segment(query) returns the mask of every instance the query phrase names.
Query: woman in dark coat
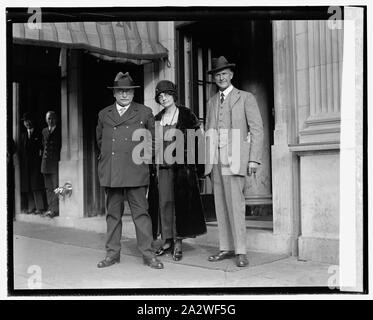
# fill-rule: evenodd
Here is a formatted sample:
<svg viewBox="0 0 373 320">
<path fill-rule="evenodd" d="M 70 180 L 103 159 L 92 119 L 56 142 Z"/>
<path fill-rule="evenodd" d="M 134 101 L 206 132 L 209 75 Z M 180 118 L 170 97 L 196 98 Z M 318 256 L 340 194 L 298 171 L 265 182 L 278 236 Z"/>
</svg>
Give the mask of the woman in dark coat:
<svg viewBox="0 0 373 320">
<path fill-rule="evenodd" d="M 155 101 L 165 108 L 155 116 L 156 128 L 161 138 L 166 136 L 168 130 L 177 129 L 184 135 L 184 143 L 181 147 L 182 155 L 175 155 L 176 150 L 181 150 L 175 146 L 175 142 L 160 139 L 156 144 L 156 164 L 151 171 L 151 182 L 149 194 L 149 210 L 153 220 L 153 234 L 155 239 L 160 232 L 164 245 L 156 251 L 156 255 L 162 255 L 170 250 L 175 261 L 182 260 L 182 238 L 193 237 L 206 233 L 206 227 L 197 178 L 197 170 L 199 166 L 187 163 L 187 129 L 198 130 L 200 126 L 198 119 L 190 109 L 176 105 L 177 94 L 175 86 L 171 81 L 163 80 L 158 83 L 156 88 Z M 176 159 L 175 164 L 171 162 L 170 156 Z M 198 171 L 203 173 L 203 169 Z"/>
</svg>

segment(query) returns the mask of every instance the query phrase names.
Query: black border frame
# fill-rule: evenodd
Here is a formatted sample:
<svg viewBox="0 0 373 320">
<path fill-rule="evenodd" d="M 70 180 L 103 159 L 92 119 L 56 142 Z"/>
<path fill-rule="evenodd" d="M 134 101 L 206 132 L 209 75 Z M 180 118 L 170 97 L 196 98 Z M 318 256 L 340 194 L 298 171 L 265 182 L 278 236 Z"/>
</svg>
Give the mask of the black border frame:
<svg viewBox="0 0 373 320">
<path fill-rule="evenodd" d="M 160 296 L 167 295 L 217 295 L 235 295 L 254 294 L 258 295 L 277 294 L 368 294 L 368 187 L 367 178 L 368 174 L 367 135 L 368 128 L 367 109 L 368 98 L 367 93 L 367 6 L 357 5 L 364 9 L 364 27 L 363 92 L 363 293 L 343 292 L 323 287 L 282 287 L 260 288 L 208 288 L 148 289 L 144 288 L 132 289 L 58 289 L 24 290 L 14 289 L 13 267 L 13 215 L 8 206 L 7 220 L 8 262 L 8 296 L 79 296 L 83 295 L 90 296 L 113 295 L 156 295 Z M 328 6 L 299 6 L 295 7 L 287 6 L 259 7 L 168 7 L 70 7 L 42 7 L 42 22 L 95 21 L 107 21 L 111 20 L 120 21 L 140 20 L 145 21 L 190 21 L 223 19 L 227 20 L 234 19 L 244 19 L 299 20 L 318 19 L 322 20 L 329 19 Z M 12 45 L 12 23 L 19 22 L 26 22 L 31 15 L 27 11 L 28 7 L 19 8 L 7 7 L 6 12 L 7 77 L 7 135 L 12 134 L 12 71 L 12 57 L 9 53 L 9 49 Z M 15 190 L 7 190 L 9 198 Z M 179 78 L 180 69 L 176 74 L 176 79 Z M 177 57 L 176 52 L 176 63 L 180 64 Z M 175 46 L 175 50 L 181 49 Z"/>
</svg>

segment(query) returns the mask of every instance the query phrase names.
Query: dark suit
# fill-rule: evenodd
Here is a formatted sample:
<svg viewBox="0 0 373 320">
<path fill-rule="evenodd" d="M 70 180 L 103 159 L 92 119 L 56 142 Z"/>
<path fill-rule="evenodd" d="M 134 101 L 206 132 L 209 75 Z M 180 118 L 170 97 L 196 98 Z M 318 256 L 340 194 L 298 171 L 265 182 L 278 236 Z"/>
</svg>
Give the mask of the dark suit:
<svg viewBox="0 0 373 320">
<path fill-rule="evenodd" d="M 153 255 L 153 251 L 151 247 L 152 241 L 152 230 L 151 221 L 148 211 L 148 205 L 146 197 L 147 188 L 149 183 L 149 173 L 148 164 L 151 160 L 151 153 L 147 163 L 138 164 L 134 163 L 132 156 L 132 152 L 136 146 L 141 142 L 132 141 L 132 134 L 138 129 L 145 129 L 151 133 L 151 137 L 147 135 L 146 144 L 152 149 L 154 133 L 154 118 L 151 109 L 143 105 L 132 102 L 125 113 L 121 117 L 116 108 L 116 104 L 107 107 L 99 112 L 96 132 L 97 142 L 100 152 L 98 166 L 98 173 L 101 186 L 105 188 L 106 193 L 107 225 L 107 232 L 106 249 L 108 257 L 117 257 L 120 253 L 121 246 L 120 243 L 122 228 L 122 223 L 121 218 L 124 207 L 124 197 L 127 196 L 136 230 L 137 240 L 139 249 L 143 255 L 148 257 Z"/>
<path fill-rule="evenodd" d="M 61 143 L 61 132 L 57 126 L 51 133 L 47 127 L 42 130 L 42 140 L 43 150 L 41 166 L 41 172 L 44 176 L 44 181 L 47 195 L 48 205 L 48 210 L 52 211 L 52 212 L 57 214 L 59 210 L 58 207 L 58 196 L 53 192 L 58 186 L 58 164 L 60 159 Z"/>
<path fill-rule="evenodd" d="M 41 163 L 42 137 L 40 131 L 34 129 L 29 138 L 28 132 L 22 133 L 20 141 L 19 151 L 20 159 L 21 185 L 21 191 L 27 195 L 28 201 L 28 210 L 32 210 L 36 208 L 38 210 L 44 210 L 44 203 L 42 191 L 45 187 L 44 186 L 43 177 L 40 172 Z"/>
</svg>

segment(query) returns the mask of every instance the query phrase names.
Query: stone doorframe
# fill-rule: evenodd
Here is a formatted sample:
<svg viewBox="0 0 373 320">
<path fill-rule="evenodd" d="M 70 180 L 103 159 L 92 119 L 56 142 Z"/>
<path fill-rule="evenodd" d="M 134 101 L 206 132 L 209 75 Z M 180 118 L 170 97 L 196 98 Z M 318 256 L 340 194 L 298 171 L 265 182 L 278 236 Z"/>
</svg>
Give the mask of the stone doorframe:
<svg viewBox="0 0 373 320">
<path fill-rule="evenodd" d="M 273 21 L 273 62 L 274 84 L 274 98 L 275 118 L 274 141 L 272 148 L 272 181 L 273 203 L 273 236 L 282 238 L 289 254 L 297 255 L 298 251 L 298 246 L 297 242 L 300 231 L 300 208 L 299 185 L 299 160 L 295 154 L 290 151 L 289 144 L 297 142 L 297 127 L 296 115 L 297 95 L 295 81 L 296 65 L 295 56 L 296 54 L 294 36 L 294 21 Z"/>
</svg>

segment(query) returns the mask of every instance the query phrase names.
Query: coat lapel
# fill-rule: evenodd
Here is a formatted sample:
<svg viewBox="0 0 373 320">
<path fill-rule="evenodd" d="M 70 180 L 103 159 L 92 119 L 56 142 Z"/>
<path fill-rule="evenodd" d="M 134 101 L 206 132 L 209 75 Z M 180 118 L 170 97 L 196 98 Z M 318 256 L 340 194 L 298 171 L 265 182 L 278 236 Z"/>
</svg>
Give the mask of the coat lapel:
<svg viewBox="0 0 373 320">
<path fill-rule="evenodd" d="M 232 97 L 231 95 L 230 102 L 231 102 L 230 104 L 230 108 L 232 109 L 240 98 L 240 91 L 234 87 L 231 93 Z"/>
<path fill-rule="evenodd" d="M 120 117 L 118 112 L 117 112 L 119 120 L 118 124 L 120 124 L 136 116 L 138 111 L 138 106 L 136 103 L 132 102 L 129 107 L 124 114 Z"/>
<path fill-rule="evenodd" d="M 107 111 L 106 115 L 107 119 L 111 121 L 113 123 L 117 123 L 120 119 L 119 114 L 116 109 L 115 102 Z"/>
<path fill-rule="evenodd" d="M 211 108 L 210 113 L 210 119 L 209 128 L 212 128 L 216 129 L 217 123 L 218 105 L 219 94 L 217 92 L 212 98 Z"/>
</svg>

